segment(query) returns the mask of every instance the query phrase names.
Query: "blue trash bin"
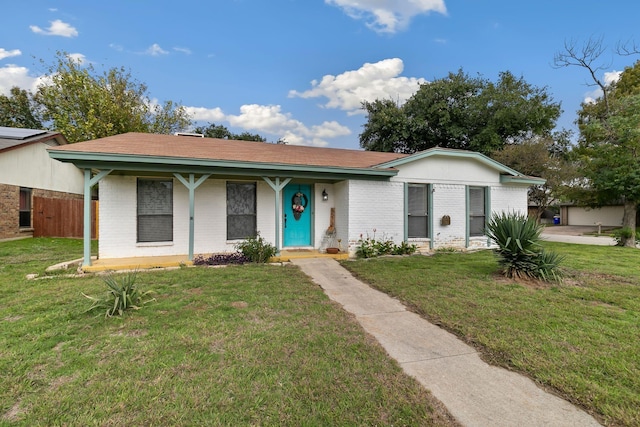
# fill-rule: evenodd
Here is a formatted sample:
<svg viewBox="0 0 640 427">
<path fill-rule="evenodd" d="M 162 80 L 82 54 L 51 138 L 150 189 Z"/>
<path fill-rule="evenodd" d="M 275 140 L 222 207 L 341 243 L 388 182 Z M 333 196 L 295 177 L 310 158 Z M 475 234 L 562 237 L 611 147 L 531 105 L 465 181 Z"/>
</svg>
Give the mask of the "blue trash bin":
<svg viewBox="0 0 640 427">
<path fill-rule="evenodd" d="M 560 225 L 560 216 L 558 215 L 554 215 L 553 220 L 553 224 L 556 225 Z"/>
</svg>

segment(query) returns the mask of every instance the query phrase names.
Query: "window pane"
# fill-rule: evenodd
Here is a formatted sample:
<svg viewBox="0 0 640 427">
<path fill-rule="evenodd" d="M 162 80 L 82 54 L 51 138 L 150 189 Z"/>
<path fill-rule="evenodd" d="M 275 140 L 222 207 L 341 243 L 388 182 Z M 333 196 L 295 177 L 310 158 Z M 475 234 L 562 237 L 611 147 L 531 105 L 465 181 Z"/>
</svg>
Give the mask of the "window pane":
<svg viewBox="0 0 640 427">
<path fill-rule="evenodd" d="M 227 240 L 245 239 L 249 237 L 255 237 L 256 233 L 256 219 L 255 215 L 236 215 L 227 217 Z"/>
<path fill-rule="evenodd" d="M 470 212 L 469 231 L 469 236 L 481 236 L 485 234 L 485 187 L 473 187 L 469 189 L 469 208 Z"/>
<path fill-rule="evenodd" d="M 31 188 L 20 188 L 19 197 L 19 227 L 31 227 Z"/>
<path fill-rule="evenodd" d="M 408 238 L 424 238 L 428 237 L 427 216 L 410 216 L 408 219 Z"/>
<path fill-rule="evenodd" d="M 470 236 L 481 236 L 485 234 L 485 217 L 483 216 L 481 217 L 471 217 L 470 220 Z"/>
<path fill-rule="evenodd" d="M 137 192 L 138 231 L 137 242 L 161 242 L 173 240 L 173 182 L 169 180 L 138 179 Z"/>
<path fill-rule="evenodd" d="M 485 188 L 470 188 L 469 191 L 470 204 L 469 202 L 470 210 L 470 215 L 475 216 L 477 215 L 484 216 L 485 214 L 484 189 Z"/>
<path fill-rule="evenodd" d="M 409 214 L 414 215 L 426 215 L 427 211 L 427 185 L 409 185 L 408 190 L 408 204 Z"/>
<path fill-rule="evenodd" d="M 173 223 L 173 219 L 172 215 L 138 215 L 138 242 L 155 242 L 172 241 L 173 234 L 172 229 Z"/>
<path fill-rule="evenodd" d="M 146 180 L 138 179 L 138 215 L 171 215 L 173 210 L 172 201 L 173 194 L 172 189 L 172 181 L 150 180 Z"/>
<path fill-rule="evenodd" d="M 256 183 L 230 183 L 227 183 L 227 240 L 243 239 L 256 236 Z"/>
</svg>

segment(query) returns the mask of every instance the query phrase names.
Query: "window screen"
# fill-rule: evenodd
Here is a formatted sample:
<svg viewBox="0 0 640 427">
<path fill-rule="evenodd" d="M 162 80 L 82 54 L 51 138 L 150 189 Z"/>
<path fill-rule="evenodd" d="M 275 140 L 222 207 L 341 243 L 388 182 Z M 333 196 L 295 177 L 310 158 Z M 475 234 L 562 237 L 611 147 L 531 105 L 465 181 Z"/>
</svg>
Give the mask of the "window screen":
<svg viewBox="0 0 640 427">
<path fill-rule="evenodd" d="M 470 214 L 469 223 L 470 225 L 469 236 L 481 236 L 485 234 L 485 187 L 469 187 L 469 216 Z"/>
<path fill-rule="evenodd" d="M 257 233 L 256 218 L 256 183 L 239 183 L 227 182 L 227 240 L 245 239 L 249 237 L 255 237 Z"/>
<path fill-rule="evenodd" d="M 149 179 L 138 179 L 137 186 L 137 242 L 160 242 L 173 241 L 173 183 L 171 180 Z"/>
<path fill-rule="evenodd" d="M 409 184 L 408 189 L 408 238 L 424 238 L 428 237 L 428 186 L 424 184 Z"/>
</svg>

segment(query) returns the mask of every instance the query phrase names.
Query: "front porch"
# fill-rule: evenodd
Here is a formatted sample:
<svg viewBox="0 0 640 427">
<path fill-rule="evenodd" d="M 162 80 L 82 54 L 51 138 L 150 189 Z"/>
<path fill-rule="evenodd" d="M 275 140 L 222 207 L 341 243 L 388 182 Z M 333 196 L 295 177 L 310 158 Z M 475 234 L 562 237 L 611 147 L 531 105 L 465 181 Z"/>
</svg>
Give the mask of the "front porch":
<svg viewBox="0 0 640 427">
<path fill-rule="evenodd" d="M 85 265 L 81 267 L 82 271 L 89 273 L 109 271 L 138 270 L 144 270 L 158 268 L 171 268 L 193 266 L 193 262 L 189 260 L 188 254 L 182 255 L 120 258 L 102 259 L 94 259 L 90 265 Z M 349 258 L 348 253 L 329 254 L 320 252 L 316 250 L 283 250 L 279 255 L 271 258 L 269 262 L 274 263 L 290 262 L 293 259 L 318 258 L 330 258 L 338 260 L 344 260 Z"/>
</svg>

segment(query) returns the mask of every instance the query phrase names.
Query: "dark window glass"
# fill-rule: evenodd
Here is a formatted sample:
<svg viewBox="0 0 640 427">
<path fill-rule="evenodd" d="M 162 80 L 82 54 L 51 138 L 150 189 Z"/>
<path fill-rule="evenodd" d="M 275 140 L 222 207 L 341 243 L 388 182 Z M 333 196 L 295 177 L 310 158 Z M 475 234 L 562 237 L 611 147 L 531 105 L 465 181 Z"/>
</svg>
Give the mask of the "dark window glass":
<svg viewBox="0 0 640 427">
<path fill-rule="evenodd" d="M 408 189 L 408 238 L 428 238 L 428 186 L 424 184 L 409 184 Z"/>
<path fill-rule="evenodd" d="M 31 227 L 31 196 L 32 192 L 30 188 L 20 188 L 20 194 L 19 217 L 19 227 L 26 228 Z"/>
<path fill-rule="evenodd" d="M 137 186 L 137 242 L 160 242 L 173 241 L 173 182 L 170 180 L 152 179 L 138 179 Z"/>
<path fill-rule="evenodd" d="M 255 237 L 257 233 L 257 228 L 256 215 L 257 211 L 256 206 L 256 183 L 239 183 L 227 182 L 227 240 L 245 239 L 249 237 Z"/>
<path fill-rule="evenodd" d="M 469 213 L 470 217 L 469 222 L 470 225 L 469 236 L 483 236 L 485 233 L 485 224 L 486 220 L 485 207 L 485 187 L 469 187 Z"/>
</svg>

